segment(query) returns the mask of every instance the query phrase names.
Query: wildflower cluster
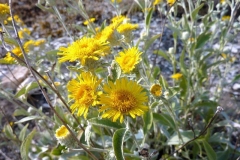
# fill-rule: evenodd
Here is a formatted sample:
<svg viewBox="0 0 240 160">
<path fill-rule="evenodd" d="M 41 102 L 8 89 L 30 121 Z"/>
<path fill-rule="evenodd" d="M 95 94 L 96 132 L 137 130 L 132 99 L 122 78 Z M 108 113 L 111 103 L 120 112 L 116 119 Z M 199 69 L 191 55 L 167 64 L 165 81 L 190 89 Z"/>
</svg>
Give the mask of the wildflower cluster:
<svg viewBox="0 0 240 160">
<path fill-rule="evenodd" d="M 218 107 L 220 92 L 225 82 L 221 68 L 227 68 L 238 60 L 225 48 L 238 25 L 228 26 L 227 22 L 232 20 L 231 16 L 222 14 L 217 18 L 212 15 L 214 7 L 206 2 L 209 7 L 206 16 L 198 14 L 204 4 L 194 4 L 190 1 L 164 0 L 134 1 L 142 9 L 144 21 L 140 25 L 132 23 L 129 15 L 122 15 L 120 7 L 125 2 L 121 0 L 109 0 L 109 4 L 116 10 L 116 16 L 103 22 L 96 17 L 88 15 L 81 1 L 62 2 L 69 11 L 80 13 L 84 20 L 76 26 L 65 24 L 64 19 L 58 9 L 57 2 L 47 1 L 45 6 L 40 0 L 37 6 L 56 15 L 72 42 L 63 44 L 52 49 L 50 36 L 47 40 L 33 38 L 33 30 L 25 25 L 17 15 L 13 15 L 17 28 L 16 36 L 20 39 L 21 43 L 14 38 L 11 31 L 12 20 L 10 16 L 10 7 L 6 4 L 0 4 L 0 31 L 3 38 L 2 43 L 7 51 L 5 55 L 1 56 L 0 64 L 11 64 L 28 66 L 37 82 L 31 82 L 14 90 L 10 97 L 22 100 L 25 107 L 15 109 L 13 116 L 25 116 L 16 122 L 10 122 L 2 128 L 7 138 L 21 144 L 20 148 L 22 159 L 40 159 L 47 155 L 51 159 L 92 159 L 97 160 L 99 156 L 103 159 L 123 159 L 134 158 L 151 159 L 158 153 L 165 153 L 158 156 L 165 159 L 182 157 L 186 159 L 218 159 L 215 150 L 222 154 L 233 152 L 233 145 L 226 144 L 228 139 L 226 135 L 212 133 L 210 129 L 218 129 L 212 124 L 215 117 L 223 111 L 214 112 Z M 159 18 L 154 15 L 155 11 L 164 14 L 163 24 L 172 30 L 171 37 L 172 46 L 165 49 L 161 40 L 166 39 L 165 34 L 151 34 L 151 22 Z M 217 87 L 211 88 L 213 76 L 220 76 L 222 81 Z M 177 13 L 174 9 L 179 7 L 180 5 L 186 13 L 182 17 L 176 18 Z M 81 36 L 74 35 L 70 27 L 76 27 L 81 31 Z M 38 106 L 30 102 L 29 97 L 39 102 L 44 99 L 44 103 Z M 35 129 L 21 123 L 34 120 Z M 36 89 L 42 91 L 44 97 L 38 99 L 39 93 L 31 95 Z M 223 33 L 212 31 L 219 25 L 223 28 Z M 228 124 L 229 118 L 224 114 L 228 121 L 218 122 L 217 126 Z M 33 141 L 32 148 L 28 147 L 35 135 L 39 137 Z M 221 0 L 218 5 L 231 5 Z M 13 132 L 14 127 L 22 129 L 17 137 L 19 130 Z M 137 32 L 141 28 L 141 35 L 134 37 Z M 208 47 L 218 41 L 219 45 Z M 178 49 L 178 43 L 182 44 L 183 48 Z M 218 142 L 218 136 L 222 138 L 223 142 Z M 152 45 L 156 39 L 159 45 Z M 36 135 L 36 131 L 43 132 Z M 216 88 L 216 92 L 210 91 Z M 222 148 L 219 151 L 219 143 Z M 2 96 L 2 85 L 0 91 Z M 159 58 L 160 60 L 151 57 Z"/>
</svg>

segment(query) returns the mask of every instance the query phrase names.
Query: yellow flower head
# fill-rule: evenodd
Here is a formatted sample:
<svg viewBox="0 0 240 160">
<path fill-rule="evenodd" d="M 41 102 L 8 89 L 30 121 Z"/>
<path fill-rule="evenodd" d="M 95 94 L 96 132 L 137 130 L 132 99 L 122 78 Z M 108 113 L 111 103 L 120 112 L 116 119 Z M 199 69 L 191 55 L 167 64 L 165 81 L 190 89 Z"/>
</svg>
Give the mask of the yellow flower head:
<svg viewBox="0 0 240 160">
<path fill-rule="evenodd" d="M 122 52 L 119 52 L 119 56 L 115 58 L 116 61 L 119 65 L 125 74 L 126 73 L 130 73 L 135 67 L 135 65 L 139 63 L 141 59 L 140 55 L 141 57 L 142 52 L 139 51 L 138 48 L 134 47 L 131 48 L 127 49 Z"/>
<path fill-rule="evenodd" d="M 224 58 L 222 59 L 227 59 L 227 55 L 225 53 L 221 53 L 221 56 Z"/>
<path fill-rule="evenodd" d="M 221 20 L 224 21 L 229 21 L 231 17 L 227 15 L 226 16 L 222 16 Z"/>
<path fill-rule="evenodd" d="M 24 46 L 23 46 L 26 52 L 30 52 L 29 51 L 33 46 L 34 48 L 35 42 L 36 41 L 30 40 L 28 42 L 27 40 L 24 44 Z"/>
<path fill-rule="evenodd" d="M 61 47 L 59 48 L 60 52 L 57 54 L 63 57 L 59 58 L 59 62 L 63 62 L 68 61 L 72 62 L 77 60 L 81 62 L 82 65 L 85 65 L 85 61 L 88 59 L 98 60 L 101 56 L 104 56 L 108 54 L 110 49 L 110 48 L 106 42 L 103 42 L 94 38 L 92 38 L 84 37 L 74 42 L 66 48 L 65 47 Z"/>
<path fill-rule="evenodd" d="M 220 0 L 221 5 L 223 3 L 225 3 L 225 0 Z"/>
<path fill-rule="evenodd" d="M 6 16 L 10 14 L 10 9 L 8 5 L 6 4 L 1 4 L 0 2 L 0 20 L 3 20 L 8 17 Z"/>
<path fill-rule="evenodd" d="M 161 96 L 162 94 L 162 88 L 159 84 L 155 84 L 151 86 L 150 91 L 152 95 L 157 96 Z"/>
<path fill-rule="evenodd" d="M 22 39 L 27 36 L 29 36 L 31 32 L 30 31 L 28 28 L 24 28 L 18 32 L 20 40 L 21 39 Z"/>
<path fill-rule="evenodd" d="M 57 129 L 55 135 L 57 139 L 59 139 L 66 138 L 69 134 L 70 136 L 70 133 L 67 128 L 63 125 Z"/>
<path fill-rule="evenodd" d="M 14 15 L 14 18 L 15 22 L 21 25 L 23 25 L 23 22 L 18 15 Z M 12 17 L 8 17 L 7 21 L 8 19 L 8 21 L 12 21 Z"/>
<path fill-rule="evenodd" d="M 109 81 L 109 83 L 104 85 L 103 87 L 104 93 L 100 95 L 100 104 L 103 104 L 102 105 L 99 111 L 104 112 L 102 115 L 103 118 L 111 118 L 114 123 L 119 117 L 122 124 L 124 117 L 124 116 L 129 114 L 132 118 L 143 115 L 148 109 L 149 108 L 143 104 L 148 102 L 148 98 L 145 91 L 143 93 L 143 88 L 138 84 L 135 81 L 129 80 L 126 78 L 116 79 L 115 85 L 113 82 Z"/>
<path fill-rule="evenodd" d="M 96 105 L 97 101 L 97 88 L 101 81 L 97 77 L 93 75 L 89 72 L 83 72 L 76 78 L 78 79 L 71 80 L 67 85 L 67 89 L 69 93 L 69 97 L 71 101 L 75 101 L 74 102 L 70 107 L 73 113 L 76 111 L 78 116 L 84 115 L 84 118 L 86 118 L 88 111 L 90 106 L 92 106 Z"/>
<path fill-rule="evenodd" d="M 162 0 L 155 0 L 153 4 L 154 5 L 156 5 L 162 2 Z"/>
<path fill-rule="evenodd" d="M 15 62 L 15 58 L 13 56 L 12 57 L 10 52 L 9 51 L 4 58 L 0 59 L 0 63 L 5 64 L 13 64 Z M 23 47 L 26 53 L 28 53 L 30 51 L 31 47 L 35 46 L 34 45 L 34 41 L 32 40 L 30 40 L 26 42 L 23 45 Z M 21 50 L 19 46 L 18 46 L 14 48 L 10 51 L 13 52 L 17 57 L 22 58 L 23 58 L 23 55 Z"/>
<path fill-rule="evenodd" d="M 117 31 L 122 34 L 128 33 L 133 30 L 136 30 L 138 28 L 138 24 L 124 23 L 126 24 L 122 24 L 118 26 Z"/>
<path fill-rule="evenodd" d="M 55 133 L 55 136 L 62 146 L 63 145 L 64 145 L 68 147 L 72 147 L 75 146 L 75 142 L 76 143 L 74 138 L 72 136 L 68 129 L 63 125 L 57 129 Z"/>
<path fill-rule="evenodd" d="M 116 3 L 121 3 L 122 1 L 123 0 L 111 0 L 112 4 L 113 3 L 116 1 Z"/>
<path fill-rule="evenodd" d="M 44 41 L 46 40 L 43 39 L 35 41 L 34 45 L 36 46 L 40 46 L 42 44 L 46 42 Z"/>
<path fill-rule="evenodd" d="M 176 0 L 167 0 L 168 5 L 171 6 L 174 4 L 175 4 Z"/>
<path fill-rule="evenodd" d="M 95 37 L 96 39 L 101 41 L 104 42 L 109 41 L 111 44 L 111 42 L 114 38 L 113 33 L 114 35 L 114 29 L 112 27 L 106 26 L 108 27 L 105 27 L 102 31 L 97 33 Z"/>
<path fill-rule="evenodd" d="M 110 28 L 111 27 L 114 29 L 116 29 L 120 24 L 125 23 L 129 20 L 129 19 L 124 16 L 120 15 L 119 16 L 113 17 L 111 20 L 112 24 L 111 22 Z"/>
<path fill-rule="evenodd" d="M 90 21 L 90 23 L 91 23 L 95 21 L 97 19 L 93 18 L 89 18 L 91 19 L 84 21 L 83 25 L 84 23 L 84 25 L 88 25 Z"/>
<path fill-rule="evenodd" d="M 175 80 L 179 80 L 182 76 L 182 74 L 181 73 L 178 73 L 174 74 L 170 77 Z"/>
</svg>

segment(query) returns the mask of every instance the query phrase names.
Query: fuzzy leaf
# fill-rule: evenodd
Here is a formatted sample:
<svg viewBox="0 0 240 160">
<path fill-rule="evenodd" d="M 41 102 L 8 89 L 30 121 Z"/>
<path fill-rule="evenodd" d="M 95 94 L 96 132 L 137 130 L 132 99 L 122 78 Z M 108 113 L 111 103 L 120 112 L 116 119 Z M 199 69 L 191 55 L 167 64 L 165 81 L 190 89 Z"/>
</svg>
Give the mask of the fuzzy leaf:
<svg viewBox="0 0 240 160">
<path fill-rule="evenodd" d="M 118 129 L 126 127 L 125 126 L 116 122 L 112 122 L 111 120 L 107 119 L 91 118 L 93 119 L 90 119 L 88 120 L 90 124 L 98 126 L 103 127 L 114 129 Z"/>
<path fill-rule="evenodd" d="M 211 38 L 212 34 L 210 33 L 204 33 L 200 34 L 197 38 L 196 49 L 203 47 L 210 38 Z"/>
<path fill-rule="evenodd" d="M 193 21 L 195 21 L 198 13 L 200 9 L 204 6 L 204 3 L 203 3 L 200 5 L 196 8 L 195 8 L 191 14 Z"/>
<path fill-rule="evenodd" d="M 203 140 L 202 142 L 208 158 L 208 160 L 216 160 L 217 158 L 216 153 L 215 152 L 206 140 Z"/>
<path fill-rule="evenodd" d="M 34 128 L 33 130 L 26 138 L 21 145 L 20 149 L 21 157 L 23 160 L 29 160 L 28 154 L 30 149 L 30 145 L 34 135 L 35 135 L 36 131 Z"/>
<path fill-rule="evenodd" d="M 151 110 L 147 112 L 143 115 L 144 124 L 143 131 L 144 131 L 144 135 L 146 135 L 150 129 L 152 125 L 153 119 L 153 115 Z"/>
<path fill-rule="evenodd" d="M 8 139 L 15 140 L 16 138 L 16 136 L 15 136 L 11 127 L 9 124 L 6 124 L 3 129 L 4 133 Z"/>
<path fill-rule="evenodd" d="M 124 160 L 123 149 L 123 143 L 125 134 L 127 130 L 124 128 L 120 128 L 122 129 L 118 129 L 117 132 L 116 130 L 113 136 L 113 147 L 115 155 L 117 160 Z"/>
<path fill-rule="evenodd" d="M 22 119 L 14 123 L 18 124 L 16 123 L 22 123 L 28 121 L 35 120 L 39 120 L 43 118 L 39 116 L 30 116 L 28 117 L 22 118 Z"/>
<path fill-rule="evenodd" d="M 22 142 L 25 138 L 26 133 L 28 125 L 27 123 L 21 131 L 19 135 L 19 138 Z"/>
</svg>

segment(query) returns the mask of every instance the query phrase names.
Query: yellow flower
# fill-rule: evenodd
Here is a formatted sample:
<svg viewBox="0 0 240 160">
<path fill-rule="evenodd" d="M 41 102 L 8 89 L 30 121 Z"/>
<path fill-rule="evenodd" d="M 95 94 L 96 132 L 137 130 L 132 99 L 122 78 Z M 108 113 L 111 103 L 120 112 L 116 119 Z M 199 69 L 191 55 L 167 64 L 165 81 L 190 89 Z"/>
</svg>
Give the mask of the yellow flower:
<svg viewBox="0 0 240 160">
<path fill-rule="evenodd" d="M 157 96 L 161 96 L 162 94 L 162 88 L 159 84 L 155 84 L 151 86 L 150 91 L 152 95 Z"/>
<path fill-rule="evenodd" d="M 111 22 L 112 22 L 110 26 L 114 29 L 115 29 L 122 23 L 124 23 L 128 21 L 129 19 L 122 15 L 118 15 L 120 16 L 113 17 L 111 20 Z"/>
<path fill-rule="evenodd" d="M 1 4 L 0 2 L 0 20 L 3 20 L 8 17 L 6 16 L 10 14 L 10 9 L 8 5 L 6 4 Z"/>
<path fill-rule="evenodd" d="M 144 105 L 148 100 L 148 96 L 147 98 L 146 92 L 143 92 L 143 88 L 138 84 L 134 81 L 129 80 L 126 78 L 116 79 L 115 85 L 113 82 L 109 81 L 109 84 L 105 84 L 103 87 L 104 93 L 100 95 L 100 104 L 103 104 L 102 105 L 99 110 L 100 112 L 104 112 L 102 115 L 103 118 L 110 118 L 114 122 L 118 119 L 120 118 L 120 122 L 122 123 L 124 118 L 124 115 L 128 115 L 129 114 L 133 119 L 134 117 L 143 115 L 148 109 L 148 107 Z"/>
<path fill-rule="evenodd" d="M 35 41 L 34 45 L 36 46 L 40 46 L 41 44 L 45 43 L 45 40 L 43 39 L 41 40 L 39 40 Z"/>
<path fill-rule="evenodd" d="M 116 3 L 121 3 L 122 1 L 123 0 L 111 0 L 112 4 L 113 3 L 116 1 Z"/>
<path fill-rule="evenodd" d="M 23 29 L 18 32 L 20 40 L 21 39 L 22 39 L 27 36 L 29 36 L 31 32 L 30 31 L 28 28 L 25 28 Z"/>
<path fill-rule="evenodd" d="M 167 0 L 168 5 L 173 6 L 171 5 L 175 4 L 176 0 Z"/>
<path fill-rule="evenodd" d="M 227 16 L 222 16 L 222 19 L 220 20 L 225 21 L 229 21 L 230 20 L 230 16 L 226 15 Z"/>
<path fill-rule="evenodd" d="M 220 55 L 224 58 L 222 59 L 227 59 L 227 55 L 224 53 L 223 53 Z"/>
<path fill-rule="evenodd" d="M 33 46 L 34 48 L 35 42 L 36 41 L 30 40 L 28 42 L 27 40 L 24 44 L 24 46 L 23 46 L 26 52 L 30 52 L 29 51 Z"/>
<path fill-rule="evenodd" d="M 118 26 L 117 31 L 122 34 L 129 33 L 129 31 L 130 31 L 134 30 L 138 28 L 138 24 L 124 23 L 126 24 L 122 24 Z"/>
<path fill-rule="evenodd" d="M 220 3 L 225 3 L 225 0 L 220 0 Z"/>
<path fill-rule="evenodd" d="M 142 52 L 139 51 L 136 47 L 132 47 L 132 48 L 127 49 L 122 52 L 119 52 L 119 57 L 114 58 L 119 65 L 120 66 L 124 73 L 128 73 L 132 71 L 135 67 L 135 65 L 139 63 L 141 59 L 140 55 L 141 57 Z"/>
<path fill-rule="evenodd" d="M 62 146 L 63 145 L 64 145 L 68 147 L 72 147 L 75 146 L 76 142 L 74 138 L 72 136 L 68 129 L 63 125 L 57 129 L 55 133 L 55 136 Z"/>
<path fill-rule="evenodd" d="M 182 74 L 181 73 L 178 73 L 174 74 L 170 77 L 175 80 L 179 80 L 182 76 Z"/>
<path fill-rule="evenodd" d="M 109 48 L 108 43 L 100 41 L 94 38 L 92 38 L 84 37 L 74 42 L 66 48 L 65 47 L 61 47 L 59 48 L 60 52 L 57 54 L 63 57 L 59 58 L 59 62 L 63 62 L 68 61 L 72 62 L 77 60 L 81 62 L 82 65 L 85 65 L 85 61 L 88 59 L 98 60 L 101 56 L 104 56 L 108 54 L 109 52 L 110 46 Z"/>
<path fill-rule="evenodd" d="M 90 23 L 95 21 L 97 19 L 93 18 L 89 18 L 91 19 L 84 21 L 85 22 L 82 24 L 87 25 L 89 24 L 90 21 Z"/>
<path fill-rule="evenodd" d="M 118 45 L 119 43 L 119 42 L 116 36 L 115 35 L 115 31 L 112 26 L 108 26 L 106 27 L 101 31 L 96 34 L 95 38 L 100 41 L 105 42 L 109 42 L 109 45 L 114 46 Z"/>
<path fill-rule="evenodd" d="M 154 5 L 156 5 L 162 2 L 162 0 L 155 0 L 153 4 Z"/>
<path fill-rule="evenodd" d="M 18 15 L 14 15 L 14 18 L 15 22 L 21 25 L 23 25 L 23 21 L 20 19 Z M 12 21 L 12 17 L 8 17 L 7 21 L 8 19 L 8 21 Z"/>
<path fill-rule="evenodd" d="M 66 136 L 70 135 L 70 133 L 67 128 L 63 125 L 61 127 L 57 129 L 55 135 L 57 139 L 60 138 L 60 139 L 63 138 L 68 137 Z"/>
<path fill-rule="evenodd" d="M 11 54 L 9 51 L 3 59 L 0 59 L 0 63 L 5 64 L 13 64 L 15 62 L 15 58 L 11 56 Z M 28 53 L 31 46 L 32 48 L 34 41 L 30 40 L 26 42 L 25 42 L 23 46 L 24 49 L 26 53 Z M 13 52 L 17 57 L 22 58 L 23 58 L 23 55 L 21 50 L 19 46 L 17 47 L 16 47 L 10 51 Z"/>
<path fill-rule="evenodd" d="M 111 41 L 109 40 L 113 39 L 113 37 L 114 29 L 111 27 L 108 26 L 106 27 L 101 31 L 96 34 L 95 38 L 98 40 L 103 41 L 101 42 Z"/>
<path fill-rule="evenodd" d="M 93 75 L 89 72 L 83 72 L 76 78 L 78 79 L 71 80 L 67 85 L 67 89 L 69 93 L 69 97 L 71 101 L 75 101 L 70 107 L 73 113 L 76 111 L 77 111 L 77 116 L 85 115 L 84 116 L 85 119 L 86 117 L 90 106 L 92 106 L 96 105 L 97 101 L 97 88 L 101 81 L 97 77 Z"/>
</svg>

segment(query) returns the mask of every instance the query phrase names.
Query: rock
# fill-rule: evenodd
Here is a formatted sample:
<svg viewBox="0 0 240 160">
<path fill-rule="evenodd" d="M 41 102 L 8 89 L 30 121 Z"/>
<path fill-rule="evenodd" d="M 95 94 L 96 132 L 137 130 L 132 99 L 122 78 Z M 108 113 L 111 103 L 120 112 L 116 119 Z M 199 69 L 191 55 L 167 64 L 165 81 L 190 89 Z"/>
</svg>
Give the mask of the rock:
<svg viewBox="0 0 240 160">
<path fill-rule="evenodd" d="M 30 73 L 28 69 L 28 68 L 22 66 L 18 66 L 14 68 L 15 69 L 9 70 L 9 72 L 2 78 L 1 83 L 2 88 L 7 89 L 14 91 L 16 91 L 17 87 L 21 84 L 20 83 L 24 81 L 24 79 L 26 79 Z"/>
<path fill-rule="evenodd" d="M 235 83 L 232 88 L 234 91 L 238 91 L 236 90 L 240 91 L 240 84 L 239 83 Z"/>
</svg>

